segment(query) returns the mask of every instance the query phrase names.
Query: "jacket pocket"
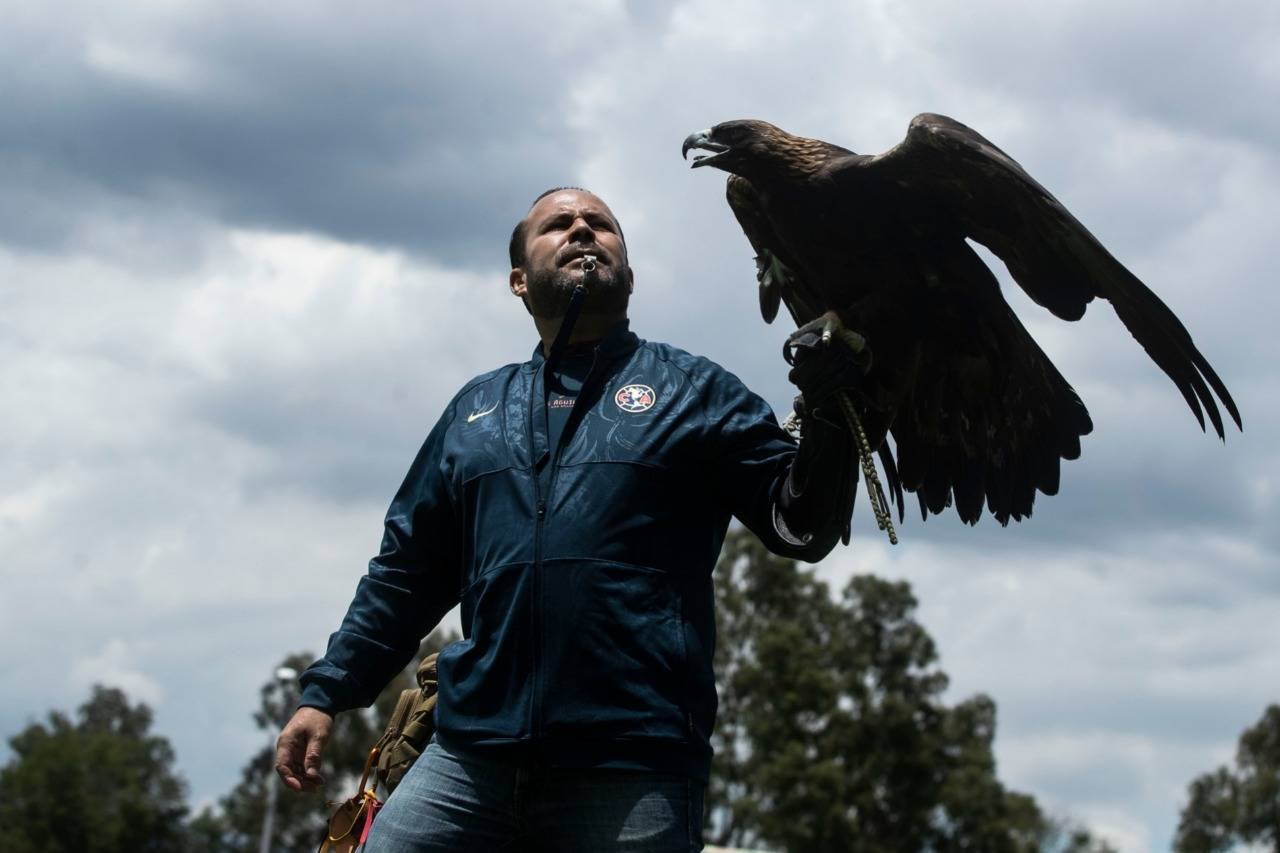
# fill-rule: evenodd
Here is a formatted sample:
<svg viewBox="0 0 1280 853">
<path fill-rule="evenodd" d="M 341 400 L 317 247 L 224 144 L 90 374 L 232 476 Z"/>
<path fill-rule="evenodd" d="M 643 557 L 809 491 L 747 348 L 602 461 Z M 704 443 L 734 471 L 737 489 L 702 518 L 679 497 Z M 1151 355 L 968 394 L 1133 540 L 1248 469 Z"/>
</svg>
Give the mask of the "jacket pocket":
<svg viewBox="0 0 1280 853">
<path fill-rule="evenodd" d="M 563 559 L 545 561 L 543 568 L 545 642 L 540 696 L 544 734 L 550 737 L 571 736 L 588 739 L 649 738 L 687 740 L 686 691 L 688 675 L 678 582 L 671 574 L 639 566 L 600 560 Z"/>
<path fill-rule="evenodd" d="M 438 729 L 448 736 L 471 741 L 490 739 L 506 740 L 527 738 L 531 697 L 532 641 L 528 627 L 531 570 L 528 564 L 511 564 L 487 574 L 469 586 L 463 599 L 464 623 L 469 623 L 470 638 L 447 646 L 438 660 L 439 698 L 436 712 Z"/>
</svg>

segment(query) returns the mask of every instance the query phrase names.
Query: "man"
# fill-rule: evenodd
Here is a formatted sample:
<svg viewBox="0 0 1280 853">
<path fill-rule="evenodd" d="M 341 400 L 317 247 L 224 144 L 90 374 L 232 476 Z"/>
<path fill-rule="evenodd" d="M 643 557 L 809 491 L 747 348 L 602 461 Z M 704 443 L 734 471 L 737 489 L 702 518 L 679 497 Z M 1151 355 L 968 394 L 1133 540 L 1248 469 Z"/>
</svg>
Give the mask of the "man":
<svg viewBox="0 0 1280 853">
<path fill-rule="evenodd" d="M 369 853 L 438 850 L 668 851 L 701 849 L 702 798 L 709 768 L 716 701 L 711 662 L 714 639 L 712 571 L 731 516 L 736 516 L 778 553 L 815 562 L 825 556 L 849 527 L 856 458 L 851 439 L 823 413 L 834 383 L 847 378 L 848 359 L 817 345 L 793 373 L 809 407 L 800 446 L 781 430 L 767 404 L 716 364 L 666 345 L 642 341 L 628 329 L 627 308 L 634 282 L 621 227 L 603 200 L 581 189 L 561 188 L 541 195 L 512 234 L 510 290 L 529 310 L 541 340 L 531 359 L 476 377 L 453 398 L 417 456 L 386 517 L 384 540 L 325 656 L 304 672 L 301 706 L 278 739 L 277 769 L 288 787 L 309 791 L 321 785 L 320 758 L 335 712 L 369 705 L 448 610 L 460 601 L 464 639 L 440 653 L 437 735 L 376 818 Z"/>
</svg>

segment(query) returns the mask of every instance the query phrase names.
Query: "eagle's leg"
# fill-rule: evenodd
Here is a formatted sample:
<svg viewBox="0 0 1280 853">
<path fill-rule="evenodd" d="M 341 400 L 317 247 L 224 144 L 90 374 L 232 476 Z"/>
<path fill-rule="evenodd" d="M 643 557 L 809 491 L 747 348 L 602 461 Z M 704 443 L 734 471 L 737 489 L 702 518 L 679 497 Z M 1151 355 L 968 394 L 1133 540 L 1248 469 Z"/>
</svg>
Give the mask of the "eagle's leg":
<svg viewBox="0 0 1280 853">
<path fill-rule="evenodd" d="M 756 258 L 759 293 L 759 302 L 762 315 L 766 322 L 771 322 L 775 319 L 781 302 L 783 290 L 789 286 L 794 277 L 790 269 L 772 252 L 765 247 Z"/>
<path fill-rule="evenodd" d="M 864 336 L 845 327 L 836 311 L 829 310 L 817 318 L 801 326 L 787 338 L 784 348 L 784 357 L 794 366 L 802 350 L 811 356 L 819 349 L 826 350 L 834 339 L 847 347 L 852 355 L 851 360 L 864 374 L 870 365 L 871 352 Z M 783 428 L 798 438 L 800 431 L 800 418 L 793 410 L 783 423 Z"/>
<path fill-rule="evenodd" d="M 788 267 L 773 253 L 767 249 L 763 249 L 760 254 L 755 257 L 757 268 L 757 281 L 762 288 L 771 290 L 792 279 L 793 275 Z"/>
<path fill-rule="evenodd" d="M 841 342 L 851 350 L 865 369 L 869 366 L 871 351 L 864 336 L 848 328 L 844 325 L 836 311 L 828 310 L 818 318 L 801 326 L 789 336 L 788 341 L 793 343 L 808 334 L 818 333 L 824 345 L 835 339 Z"/>
</svg>

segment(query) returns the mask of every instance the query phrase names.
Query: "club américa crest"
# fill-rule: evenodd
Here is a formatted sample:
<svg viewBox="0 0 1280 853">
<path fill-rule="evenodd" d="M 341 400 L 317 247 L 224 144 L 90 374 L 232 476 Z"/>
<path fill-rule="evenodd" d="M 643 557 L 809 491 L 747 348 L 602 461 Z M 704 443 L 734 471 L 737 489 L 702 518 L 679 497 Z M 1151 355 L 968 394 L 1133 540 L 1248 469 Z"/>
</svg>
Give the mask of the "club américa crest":
<svg viewBox="0 0 1280 853">
<path fill-rule="evenodd" d="M 643 412 L 651 408 L 656 401 L 656 395 L 651 387 L 641 384 L 630 384 L 619 389 L 615 395 L 615 402 L 619 408 L 626 412 L 633 413 Z"/>
</svg>

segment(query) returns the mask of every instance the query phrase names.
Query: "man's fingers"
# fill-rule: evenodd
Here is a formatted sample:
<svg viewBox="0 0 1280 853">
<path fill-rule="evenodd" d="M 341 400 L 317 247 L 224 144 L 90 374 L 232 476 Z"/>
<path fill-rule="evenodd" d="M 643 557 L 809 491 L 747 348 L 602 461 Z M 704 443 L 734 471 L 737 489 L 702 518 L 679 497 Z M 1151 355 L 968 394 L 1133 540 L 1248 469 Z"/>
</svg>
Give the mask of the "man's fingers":
<svg viewBox="0 0 1280 853">
<path fill-rule="evenodd" d="M 321 755 L 327 738 L 318 735 L 312 737 L 306 748 L 304 760 L 303 769 L 308 780 L 320 784 L 324 784 L 324 778 L 320 771 L 321 765 Z"/>
<path fill-rule="evenodd" d="M 307 780 L 324 785 L 324 776 L 320 771 L 320 748 L 316 746 L 315 751 L 307 748 L 307 753 L 306 762 L 302 764 L 302 769 L 307 776 Z"/>
<path fill-rule="evenodd" d="M 280 777 L 283 784 L 287 787 L 296 791 L 300 791 L 304 790 L 303 784 L 287 766 L 277 764 L 275 769 Z"/>
<path fill-rule="evenodd" d="M 301 763 L 299 759 L 302 750 L 302 746 L 297 737 L 297 733 L 286 728 L 281 734 L 277 742 L 275 758 L 275 768 L 277 773 L 288 787 L 297 790 L 301 789 L 300 778 L 302 774 Z"/>
<path fill-rule="evenodd" d="M 320 777 L 310 778 L 300 767 L 279 763 L 274 767 L 284 785 L 294 791 L 313 791 L 322 785 L 324 780 Z"/>
<path fill-rule="evenodd" d="M 287 728 L 278 739 L 275 760 L 275 770 L 285 785 L 295 791 L 313 790 L 318 779 L 308 778 L 317 775 L 306 771 L 307 755 L 310 750 L 310 743 L 314 739 L 304 730 Z"/>
<path fill-rule="evenodd" d="M 320 771 L 322 751 L 328 739 L 333 720 L 332 715 L 304 706 L 298 710 L 278 737 L 275 759 L 275 768 L 283 783 L 289 788 L 296 791 L 313 791 L 322 786 L 325 780 Z"/>
</svg>

